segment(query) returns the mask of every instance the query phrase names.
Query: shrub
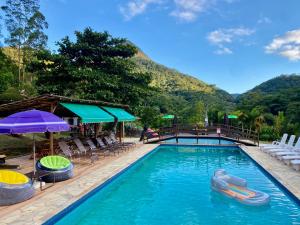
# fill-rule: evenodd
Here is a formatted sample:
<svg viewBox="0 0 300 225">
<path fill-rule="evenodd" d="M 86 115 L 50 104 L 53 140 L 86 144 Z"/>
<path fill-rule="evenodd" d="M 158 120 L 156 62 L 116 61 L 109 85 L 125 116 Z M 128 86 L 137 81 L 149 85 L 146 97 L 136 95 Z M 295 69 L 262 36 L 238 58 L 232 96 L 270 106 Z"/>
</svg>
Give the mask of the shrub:
<svg viewBox="0 0 300 225">
<path fill-rule="evenodd" d="M 275 140 L 279 138 L 279 135 L 275 131 L 274 127 L 266 125 L 265 123 L 261 128 L 260 133 L 260 140 L 266 141 L 270 141 Z"/>
</svg>

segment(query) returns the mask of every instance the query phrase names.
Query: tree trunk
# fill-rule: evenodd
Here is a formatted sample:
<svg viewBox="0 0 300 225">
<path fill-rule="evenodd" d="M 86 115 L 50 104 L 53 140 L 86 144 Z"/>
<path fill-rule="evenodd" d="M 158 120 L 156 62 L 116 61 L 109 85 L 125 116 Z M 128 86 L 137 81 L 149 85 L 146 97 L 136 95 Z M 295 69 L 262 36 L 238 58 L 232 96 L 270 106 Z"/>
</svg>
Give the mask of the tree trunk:
<svg viewBox="0 0 300 225">
<path fill-rule="evenodd" d="M 24 64 L 22 65 L 22 82 L 24 83 L 25 82 L 25 67 L 24 67 Z M 23 59 L 24 60 L 24 59 Z M 23 62 L 24 62 L 24 61 Z"/>
<path fill-rule="evenodd" d="M 25 77 L 26 79 L 25 72 L 25 68 L 26 70 L 25 66 L 27 62 L 26 57 L 28 57 L 27 51 L 25 46 L 24 48 L 23 46 L 22 53 L 22 80 L 24 84 L 25 82 Z"/>
<path fill-rule="evenodd" d="M 19 84 L 20 86 L 21 78 L 21 47 L 22 46 L 18 45 L 18 78 Z"/>
</svg>

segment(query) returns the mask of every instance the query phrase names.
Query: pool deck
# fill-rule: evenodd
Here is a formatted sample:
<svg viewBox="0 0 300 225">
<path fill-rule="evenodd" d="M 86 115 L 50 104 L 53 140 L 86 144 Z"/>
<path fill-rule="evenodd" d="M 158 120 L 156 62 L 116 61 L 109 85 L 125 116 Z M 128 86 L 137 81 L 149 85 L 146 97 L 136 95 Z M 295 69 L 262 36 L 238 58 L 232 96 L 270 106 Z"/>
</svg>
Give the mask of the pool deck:
<svg viewBox="0 0 300 225">
<path fill-rule="evenodd" d="M 281 161 L 260 150 L 259 147 L 246 146 L 242 145 L 241 148 L 253 159 L 262 167 L 267 171 L 279 182 L 286 188 L 297 198 L 300 200 L 300 173 L 298 170 L 298 172 L 291 168 L 290 166 L 286 165 Z"/>
<path fill-rule="evenodd" d="M 140 145 L 135 149 L 123 153 L 119 156 L 108 159 L 104 159 L 102 163 L 96 163 L 87 167 L 85 167 L 83 171 L 77 172 L 76 176 L 71 180 L 59 183 L 41 192 L 40 190 L 33 198 L 25 202 L 11 206 L 5 207 L 0 207 L 0 225 L 6 225 L 10 224 L 17 225 L 41 224 L 88 193 L 95 188 L 145 155 L 150 152 L 158 146 L 157 144 L 143 144 L 145 145 Z M 243 146 L 242 144 L 241 148 L 253 159 L 266 170 L 300 200 L 300 173 L 293 170 L 293 169 L 265 153 L 260 151 L 258 147 Z"/>
<path fill-rule="evenodd" d="M 158 145 L 153 144 L 149 145 L 141 145 L 132 150 L 123 153 L 119 156 L 108 159 L 102 159 L 107 161 L 107 163 L 96 163 L 85 168 L 84 171 L 78 172 L 74 178 L 70 180 L 58 183 L 44 191 L 40 191 L 30 200 L 12 206 L 4 207 L 0 207 L 0 225 L 26 225 L 41 224 L 62 210 L 70 205 L 95 188 L 139 159 L 156 148 Z"/>
</svg>

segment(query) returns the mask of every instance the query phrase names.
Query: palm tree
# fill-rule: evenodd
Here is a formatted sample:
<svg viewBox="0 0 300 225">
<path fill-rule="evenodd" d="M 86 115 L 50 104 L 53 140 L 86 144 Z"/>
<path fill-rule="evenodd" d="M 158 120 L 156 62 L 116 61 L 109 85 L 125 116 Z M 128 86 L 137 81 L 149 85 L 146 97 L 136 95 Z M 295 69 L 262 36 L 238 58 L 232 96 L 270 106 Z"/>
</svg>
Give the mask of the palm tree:
<svg viewBox="0 0 300 225">
<path fill-rule="evenodd" d="M 244 112 L 240 111 L 238 114 L 239 121 L 241 122 L 242 128 L 242 132 L 244 132 L 244 124 L 248 121 L 249 117 L 248 114 L 247 114 Z"/>
<path fill-rule="evenodd" d="M 262 126 L 265 120 L 263 115 L 259 115 L 259 116 L 255 118 L 254 124 L 257 132 L 260 132 Z"/>
</svg>

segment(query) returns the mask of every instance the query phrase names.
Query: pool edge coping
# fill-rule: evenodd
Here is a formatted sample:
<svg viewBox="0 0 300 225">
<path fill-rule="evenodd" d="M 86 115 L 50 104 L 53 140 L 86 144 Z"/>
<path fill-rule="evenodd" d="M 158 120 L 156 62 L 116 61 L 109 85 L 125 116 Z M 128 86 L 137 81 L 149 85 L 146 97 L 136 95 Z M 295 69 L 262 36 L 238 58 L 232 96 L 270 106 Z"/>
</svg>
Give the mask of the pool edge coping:
<svg viewBox="0 0 300 225">
<path fill-rule="evenodd" d="M 258 168 L 262 173 L 276 185 L 290 198 L 300 207 L 300 199 L 287 187 L 282 183 L 281 179 L 274 175 L 266 169 L 258 162 L 243 149 L 243 148 L 247 146 L 241 144 L 233 145 L 214 145 L 180 144 L 173 144 L 168 143 L 164 144 L 160 144 L 151 150 L 141 157 L 137 159 L 124 168 L 119 171 L 94 188 L 90 190 L 84 194 L 68 206 L 61 210 L 56 214 L 46 220 L 41 224 L 46 225 L 51 225 L 57 222 L 70 212 L 76 208 L 81 204 L 87 200 L 96 193 L 111 183 L 138 163 L 153 154 L 158 150 L 160 146 L 179 146 L 202 147 L 222 147 L 239 148 L 246 157 L 250 159 Z"/>
</svg>

